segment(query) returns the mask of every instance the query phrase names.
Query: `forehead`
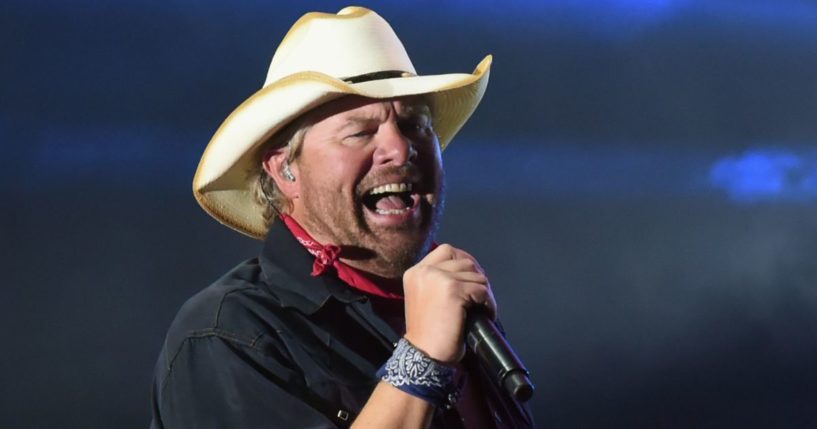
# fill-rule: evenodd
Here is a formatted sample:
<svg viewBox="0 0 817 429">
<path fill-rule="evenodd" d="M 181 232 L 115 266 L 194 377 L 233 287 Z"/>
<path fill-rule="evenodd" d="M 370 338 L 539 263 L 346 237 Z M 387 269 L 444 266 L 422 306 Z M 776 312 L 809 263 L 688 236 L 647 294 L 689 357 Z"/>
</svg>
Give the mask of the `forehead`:
<svg viewBox="0 0 817 429">
<path fill-rule="evenodd" d="M 328 103 L 314 110 L 311 114 L 312 118 L 311 122 L 315 124 L 326 121 L 342 121 L 350 119 L 385 119 L 393 110 L 399 117 L 414 116 L 431 116 L 430 109 L 423 96 L 410 96 L 391 99 L 373 99 L 357 96 L 346 96 Z"/>
</svg>

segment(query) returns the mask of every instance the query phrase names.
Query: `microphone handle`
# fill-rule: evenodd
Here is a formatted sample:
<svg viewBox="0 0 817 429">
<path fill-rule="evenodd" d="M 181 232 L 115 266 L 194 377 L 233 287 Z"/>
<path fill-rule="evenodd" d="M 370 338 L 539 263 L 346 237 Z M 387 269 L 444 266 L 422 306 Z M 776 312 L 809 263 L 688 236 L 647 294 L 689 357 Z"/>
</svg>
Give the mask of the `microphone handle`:
<svg viewBox="0 0 817 429">
<path fill-rule="evenodd" d="M 532 396 L 534 387 L 529 377 L 529 372 L 490 318 L 481 310 L 473 310 L 468 313 L 466 324 L 466 347 L 476 355 L 480 363 L 487 371 L 494 382 L 508 393 L 511 397 L 520 402 L 526 402 Z"/>
</svg>

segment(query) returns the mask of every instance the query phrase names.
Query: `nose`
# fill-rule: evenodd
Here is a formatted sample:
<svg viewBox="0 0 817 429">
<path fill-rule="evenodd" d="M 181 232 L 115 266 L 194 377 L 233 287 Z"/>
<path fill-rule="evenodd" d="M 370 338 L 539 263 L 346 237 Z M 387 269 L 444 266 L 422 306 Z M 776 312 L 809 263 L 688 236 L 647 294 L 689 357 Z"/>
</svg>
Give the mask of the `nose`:
<svg viewBox="0 0 817 429">
<path fill-rule="evenodd" d="M 412 141 L 407 137 L 403 133 L 397 125 L 393 123 L 383 125 L 378 133 L 379 140 L 374 153 L 374 163 L 377 165 L 390 165 L 401 166 L 416 159 L 417 155 L 417 151 Z"/>
</svg>

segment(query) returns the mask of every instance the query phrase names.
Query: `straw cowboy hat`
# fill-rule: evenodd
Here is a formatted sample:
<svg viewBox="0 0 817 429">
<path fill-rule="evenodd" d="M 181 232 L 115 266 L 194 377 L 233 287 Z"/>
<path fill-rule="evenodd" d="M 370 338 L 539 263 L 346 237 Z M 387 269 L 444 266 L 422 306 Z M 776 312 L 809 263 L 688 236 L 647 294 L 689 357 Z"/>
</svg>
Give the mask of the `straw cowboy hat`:
<svg viewBox="0 0 817 429">
<path fill-rule="evenodd" d="M 443 150 L 473 112 L 484 94 L 488 81 L 491 56 L 486 56 L 471 75 L 465 73 L 418 76 L 402 44 L 388 23 L 373 11 L 360 7 L 347 7 L 335 14 L 309 12 L 294 24 L 282 41 L 272 59 L 264 86 L 234 110 L 215 133 L 205 150 L 193 180 L 193 193 L 204 210 L 223 224 L 254 238 L 264 239 L 268 228 L 262 215 L 264 209 L 253 197 L 249 178 L 260 166 L 260 147 L 273 135 L 299 116 L 329 101 L 348 95 L 356 95 L 376 99 L 384 99 L 425 93 L 430 105 L 434 127 Z"/>
</svg>

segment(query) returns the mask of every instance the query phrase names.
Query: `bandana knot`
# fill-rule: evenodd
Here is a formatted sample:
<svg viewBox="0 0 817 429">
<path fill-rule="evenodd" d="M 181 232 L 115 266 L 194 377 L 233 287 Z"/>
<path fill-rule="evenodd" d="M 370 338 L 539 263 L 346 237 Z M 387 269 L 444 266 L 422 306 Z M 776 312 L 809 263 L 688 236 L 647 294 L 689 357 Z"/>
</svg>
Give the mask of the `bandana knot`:
<svg viewBox="0 0 817 429">
<path fill-rule="evenodd" d="M 315 240 L 291 217 L 285 214 L 280 214 L 281 218 L 300 244 L 315 258 L 313 263 L 311 275 L 318 276 L 327 272 L 330 268 L 334 268 L 338 277 L 347 284 L 352 287 L 366 293 L 389 299 L 402 300 L 402 284 L 399 280 L 393 284 L 389 284 L 383 279 L 383 285 L 377 284 L 362 273 L 339 260 L 341 250 L 340 246 L 332 244 L 323 245 Z"/>
<path fill-rule="evenodd" d="M 340 247 L 335 245 L 329 245 L 323 246 L 313 241 L 298 239 L 311 255 L 315 256 L 315 260 L 313 264 L 311 275 L 313 276 L 317 276 L 322 274 L 335 265 L 340 253 Z"/>
</svg>

